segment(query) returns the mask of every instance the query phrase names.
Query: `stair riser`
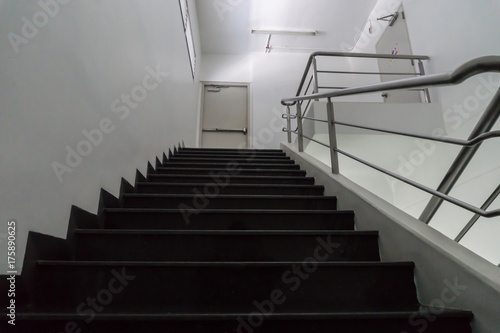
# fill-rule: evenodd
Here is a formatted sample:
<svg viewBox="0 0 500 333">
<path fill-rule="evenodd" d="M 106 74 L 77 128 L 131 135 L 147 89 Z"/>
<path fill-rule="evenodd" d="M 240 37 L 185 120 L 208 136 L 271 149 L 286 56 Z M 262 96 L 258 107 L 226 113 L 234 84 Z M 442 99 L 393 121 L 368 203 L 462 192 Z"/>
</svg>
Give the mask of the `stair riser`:
<svg viewBox="0 0 500 333">
<path fill-rule="evenodd" d="M 216 176 L 215 177 L 209 176 L 187 176 L 182 174 L 182 171 L 179 171 L 179 175 L 172 176 L 168 175 L 149 175 L 147 179 L 150 182 L 175 183 L 197 183 L 212 184 L 218 179 L 224 183 L 235 184 L 268 184 L 287 185 L 285 184 L 294 185 L 314 185 L 314 179 L 309 177 L 293 177 L 289 178 L 269 177 L 265 178 L 261 177 L 232 177 L 226 176 L 222 177 Z"/>
<path fill-rule="evenodd" d="M 311 255 L 318 246 L 319 238 L 322 242 L 335 244 L 338 248 L 325 261 L 375 261 L 380 260 L 377 240 L 377 235 L 362 236 L 314 235 L 301 235 L 295 236 L 285 235 L 172 235 L 150 234 L 146 235 L 128 234 L 115 234 L 111 235 L 95 234 L 79 234 L 77 245 L 77 260 L 121 260 L 144 261 L 235 261 L 300 261 Z M 124 248 L 122 244 L 128 244 Z"/>
<path fill-rule="evenodd" d="M 163 164 L 163 166 L 157 169 L 157 173 L 162 173 L 163 168 L 191 168 L 214 169 L 222 169 L 226 168 L 228 164 L 223 163 L 215 164 L 194 163 L 172 162 L 168 162 Z M 301 166 L 293 164 L 240 164 L 234 165 L 238 167 L 238 170 L 258 170 L 267 169 L 290 170 L 299 170 Z"/>
<path fill-rule="evenodd" d="M 290 198 L 285 196 L 275 197 L 233 197 L 235 198 L 200 194 L 186 197 L 162 197 L 148 196 L 144 197 L 126 196 L 123 197 L 123 208 L 148 208 L 171 209 L 234 209 L 267 209 L 308 210 L 336 210 L 336 198 L 320 198 L 314 199 L 307 196 L 303 198 Z"/>
<path fill-rule="evenodd" d="M 282 150 L 278 149 L 256 149 L 258 150 L 252 149 L 236 149 L 214 148 L 182 148 L 178 150 L 178 154 L 184 153 L 197 154 L 238 154 L 238 155 L 242 154 L 253 155 L 253 154 L 258 155 L 270 155 L 277 154 L 275 155 L 286 154 Z"/>
<path fill-rule="evenodd" d="M 263 169 L 259 170 L 243 169 L 234 170 L 230 171 L 223 169 L 217 169 L 216 171 L 208 169 L 199 169 L 177 168 L 162 168 L 161 170 L 162 174 L 172 174 L 195 175 L 212 175 L 215 177 L 240 176 L 248 175 L 251 176 L 270 176 L 293 177 L 303 177 L 306 175 L 306 171 L 294 170 L 272 170 Z"/>
<path fill-rule="evenodd" d="M 334 214 L 330 213 L 314 214 L 315 215 L 305 213 L 295 214 L 285 212 L 277 214 L 257 213 L 248 214 L 244 213 L 215 213 L 195 211 L 183 213 L 179 212 L 161 213 L 157 212 L 145 213 L 104 212 L 104 223 L 106 228 L 117 229 L 146 229 L 169 230 L 354 230 L 354 215 L 349 213 L 342 213 Z"/>
<path fill-rule="evenodd" d="M 271 292 L 277 289 L 283 291 L 286 301 L 278 307 L 280 312 L 300 312 L 306 310 L 310 312 L 349 311 L 376 311 L 414 309 L 418 302 L 416 296 L 412 266 L 375 266 L 371 265 L 355 266 L 317 266 L 297 263 L 295 273 L 291 264 L 276 266 L 212 266 L 111 266 L 38 266 L 37 279 L 38 291 L 36 303 L 42 308 L 54 308 L 67 307 L 74 309 L 89 297 L 100 297 L 107 295 L 103 312 L 125 311 L 131 307 L 145 311 L 164 309 L 171 313 L 236 313 L 255 311 L 254 301 L 261 302 L 270 299 Z M 129 276 L 122 283 L 117 276 Z M 123 289 L 113 294 L 110 290 Z"/>
<path fill-rule="evenodd" d="M 260 158 L 259 159 L 251 157 L 247 158 L 198 158 L 194 157 L 190 158 L 178 157 L 172 157 L 166 162 L 189 163 L 214 163 L 225 164 L 229 163 L 248 164 L 295 164 L 294 160 L 286 159 L 280 159 L 268 158 L 264 159 Z"/>
<path fill-rule="evenodd" d="M 267 156 L 248 154 L 198 154 L 182 153 L 182 152 L 171 156 L 168 158 L 199 158 L 206 159 L 204 158 L 213 159 L 219 159 L 230 160 L 234 159 L 255 160 L 265 160 L 269 159 L 282 160 L 290 160 L 290 157 L 286 156 L 284 153 L 279 155 L 274 154 L 274 155 Z"/>
<path fill-rule="evenodd" d="M 385 318 L 305 320 L 298 319 L 276 320 L 269 319 L 264 315 L 257 313 L 252 318 L 248 315 L 224 320 L 175 320 L 171 321 L 153 320 L 141 321 L 130 319 L 119 321 L 102 321 L 94 320 L 89 324 L 84 321 L 89 316 L 81 317 L 74 321 L 77 328 L 82 330 L 73 332 L 89 333 L 132 332 L 155 333 L 159 332 L 180 333 L 275 333 L 279 332 L 296 333 L 342 333 L 365 332 L 399 333 L 403 332 L 412 333 L 421 333 L 425 323 L 425 333 L 441 333 L 445 332 L 462 333 L 472 333 L 468 318 L 437 318 L 431 322 L 428 318 L 421 316 L 413 318 Z M 35 320 L 24 321 L 18 318 L 14 327 L 3 322 L 0 326 L 2 332 L 24 333 L 29 332 L 65 332 L 64 328 L 74 320 L 55 321 Z"/>
<path fill-rule="evenodd" d="M 314 195 L 322 195 L 324 191 L 324 187 L 288 187 L 268 186 L 264 187 L 224 186 L 218 186 L 220 194 L 233 195 Z M 185 194 L 204 193 L 206 185 L 195 186 L 185 185 L 181 186 L 175 185 L 162 185 L 146 183 L 142 183 L 137 185 L 137 192 L 140 193 L 175 194 Z"/>
</svg>

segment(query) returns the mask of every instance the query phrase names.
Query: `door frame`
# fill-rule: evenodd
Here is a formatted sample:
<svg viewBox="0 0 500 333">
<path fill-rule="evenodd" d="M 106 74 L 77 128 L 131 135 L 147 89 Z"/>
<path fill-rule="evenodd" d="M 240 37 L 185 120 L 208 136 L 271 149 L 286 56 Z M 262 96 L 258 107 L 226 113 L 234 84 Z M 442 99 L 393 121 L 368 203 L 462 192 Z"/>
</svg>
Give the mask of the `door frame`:
<svg viewBox="0 0 500 333">
<path fill-rule="evenodd" d="M 253 125 L 252 98 L 251 100 L 252 92 L 252 88 L 251 83 L 216 81 L 201 81 L 201 94 L 198 120 L 199 124 L 198 129 L 198 138 L 197 143 L 198 147 L 202 147 L 203 125 L 204 106 L 205 98 L 205 86 L 216 85 L 235 87 L 247 87 L 247 121 L 248 125 L 247 142 L 247 147 L 252 150 L 253 146 L 253 140 L 251 140 L 253 131 Z"/>
</svg>

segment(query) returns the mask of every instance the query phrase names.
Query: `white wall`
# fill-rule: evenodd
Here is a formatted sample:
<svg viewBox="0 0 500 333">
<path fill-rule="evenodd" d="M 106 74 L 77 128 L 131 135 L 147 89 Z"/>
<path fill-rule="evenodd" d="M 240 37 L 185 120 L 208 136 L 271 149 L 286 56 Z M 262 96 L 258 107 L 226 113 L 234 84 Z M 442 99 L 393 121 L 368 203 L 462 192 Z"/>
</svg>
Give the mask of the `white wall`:
<svg viewBox="0 0 500 333">
<path fill-rule="evenodd" d="M 145 174 L 148 161 L 154 163 L 155 158 L 182 140 L 188 145 L 194 145 L 199 93 L 199 80 L 192 78 L 178 2 L 157 0 L 59 1 L 67 4 L 49 7 L 53 17 L 43 14 L 42 9 L 35 0 L 0 1 L 0 157 L 0 218 L 2 229 L 8 220 L 15 219 L 17 223 L 17 263 L 22 264 L 28 229 L 65 238 L 71 204 L 96 213 L 100 187 L 117 195 L 121 176 L 133 183 L 137 167 Z M 67 146 L 75 150 L 86 139 L 82 132 L 97 129 L 103 120 L 112 130 L 94 145 L 90 154 L 69 172 L 63 173 L 60 182 L 51 164 L 57 162 L 66 165 Z M 147 66 L 168 73 L 168 77 L 160 77 L 161 84 L 147 78 L 146 84 L 150 90 L 146 98 L 129 109 L 121 102 L 111 105 L 124 94 L 139 93 L 148 74 Z M 39 21 L 38 33 L 24 31 L 25 36 L 16 53 L 8 37 L 10 32 L 23 36 L 24 18 L 32 23 L 34 14 Z M 198 51 L 200 47 L 194 0 L 189 2 Z M 6 241 L 1 237 L 1 271 L 5 271 Z M 43 4 L 55 1 L 44 0 Z"/>
</svg>

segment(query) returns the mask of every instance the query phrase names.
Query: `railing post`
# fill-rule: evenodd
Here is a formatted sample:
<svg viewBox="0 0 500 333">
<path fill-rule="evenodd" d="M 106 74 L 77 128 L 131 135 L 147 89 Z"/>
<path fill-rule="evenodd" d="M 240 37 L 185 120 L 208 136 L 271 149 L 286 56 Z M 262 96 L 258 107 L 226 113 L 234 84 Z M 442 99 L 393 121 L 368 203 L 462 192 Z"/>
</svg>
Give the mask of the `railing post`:
<svg viewBox="0 0 500 333">
<path fill-rule="evenodd" d="M 330 149 L 331 160 L 332 174 L 339 174 L 339 166 L 337 148 L 337 143 L 336 130 L 334 122 L 335 122 L 334 111 L 333 104 L 331 98 L 328 98 L 327 107 L 327 111 L 328 129 Z"/>
<path fill-rule="evenodd" d="M 418 60 L 418 62 L 419 72 L 421 76 L 425 76 L 425 71 L 422 60 Z M 428 87 L 424 89 L 424 94 L 425 102 L 427 103 L 431 103 L 430 95 Z"/>
<path fill-rule="evenodd" d="M 313 71 L 313 82 L 314 80 L 313 87 L 313 93 L 315 94 L 319 92 L 319 82 L 318 77 L 317 62 L 316 57 L 314 57 L 312 61 Z M 314 100 L 317 101 L 319 101 L 319 99 Z"/>
<path fill-rule="evenodd" d="M 287 142 L 290 143 L 292 142 L 291 123 L 291 118 L 290 105 L 287 105 L 287 138 Z"/>
<path fill-rule="evenodd" d="M 296 117 L 297 121 L 298 139 L 298 148 L 299 152 L 303 152 L 304 148 L 303 147 L 303 136 L 302 117 L 301 102 L 299 101 L 298 100 L 296 105 L 297 107 L 297 113 Z"/>
</svg>

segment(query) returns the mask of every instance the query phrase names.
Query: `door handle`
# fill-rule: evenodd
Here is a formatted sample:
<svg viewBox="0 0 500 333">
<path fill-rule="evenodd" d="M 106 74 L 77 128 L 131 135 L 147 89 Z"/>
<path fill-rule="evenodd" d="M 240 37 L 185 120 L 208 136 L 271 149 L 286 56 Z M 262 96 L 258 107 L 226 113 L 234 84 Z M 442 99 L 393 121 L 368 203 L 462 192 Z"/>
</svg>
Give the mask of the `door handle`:
<svg viewBox="0 0 500 333">
<path fill-rule="evenodd" d="M 213 129 L 204 129 L 201 131 L 206 132 L 217 132 L 224 133 L 222 132 L 229 133 L 242 133 L 247 136 L 248 130 L 247 128 L 239 129 L 227 129 L 215 128 Z"/>
</svg>

